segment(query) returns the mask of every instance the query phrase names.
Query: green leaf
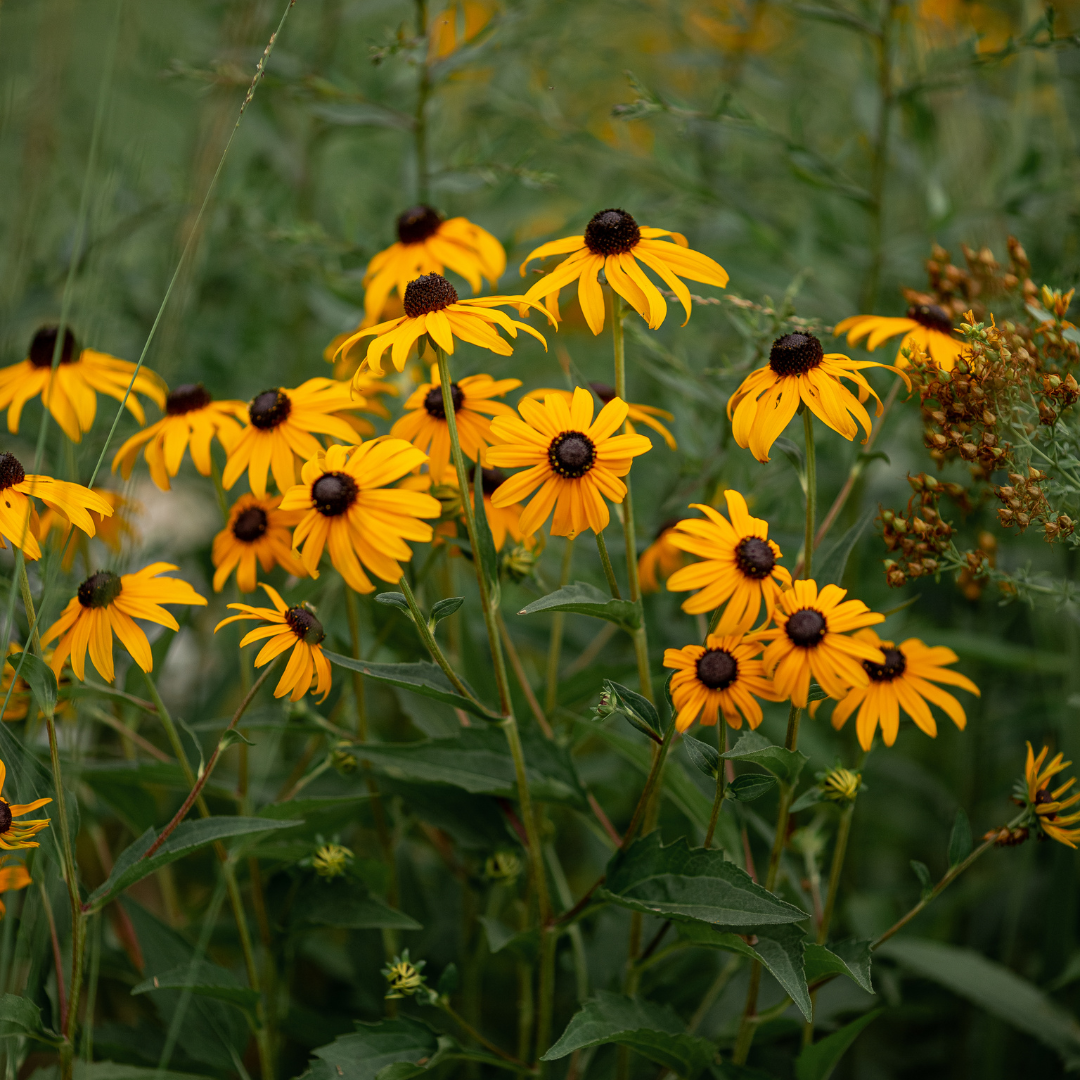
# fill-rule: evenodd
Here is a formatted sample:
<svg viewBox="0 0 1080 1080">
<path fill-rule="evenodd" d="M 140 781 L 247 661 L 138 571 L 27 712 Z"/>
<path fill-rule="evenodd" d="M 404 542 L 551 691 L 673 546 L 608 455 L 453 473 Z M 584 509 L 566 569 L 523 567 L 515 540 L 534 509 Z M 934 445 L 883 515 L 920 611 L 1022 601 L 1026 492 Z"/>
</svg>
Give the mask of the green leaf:
<svg viewBox="0 0 1080 1080">
<path fill-rule="evenodd" d="M 465 602 L 465 597 L 451 597 L 437 601 L 432 608 L 429 621 L 432 629 L 441 621 L 455 613 Z"/>
<path fill-rule="evenodd" d="M 792 751 L 772 744 L 756 731 L 747 731 L 740 738 L 734 747 L 722 756 L 726 759 L 737 761 L 750 761 L 767 769 L 785 783 L 794 784 L 804 766 L 809 759 L 799 751 Z"/>
<path fill-rule="evenodd" d="M 0 1039 L 18 1036 L 28 1036 L 48 1044 L 59 1045 L 62 1041 L 62 1037 L 44 1027 L 39 1007 L 23 995 L 3 994 L 0 998 Z"/>
<path fill-rule="evenodd" d="M 731 796 L 739 801 L 746 802 L 754 801 L 769 792 L 778 782 L 774 776 L 765 774 L 744 774 L 737 777 L 729 784 L 727 789 Z"/>
<path fill-rule="evenodd" d="M 426 1025 L 410 1018 L 399 1018 L 371 1024 L 357 1023 L 357 1032 L 339 1037 L 334 1042 L 314 1050 L 315 1057 L 301 1080 L 372 1080 L 387 1067 L 401 1063 L 417 1065 L 430 1059 L 438 1050 L 438 1043 L 434 1032 Z"/>
<path fill-rule="evenodd" d="M 531 614 L 543 611 L 558 611 L 578 613 L 606 620 L 632 631 L 642 626 L 642 611 L 640 603 L 614 599 L 591 584 L 580 582 L 575 582 L 533 602 L 520 610 L 517 614 Z"/>
<path fill-rule="evenodd" d="M 617 852 L 608 864 L 605 887 L 597 892 L 621 906 L 679 921 L 696 921 L 733 927 L 772 925 L 799 922 L 809 917 L 805 912 L 779 898 L 753 881 L 746 873 L 725 859 L 722 851 L 700 848 L 691 849 L 684 837 L 664 848 L 658 831 L 637 841 L 624 851 Z"/>
<path fill-rule="evenodd" d="M 259 1002 L 260 993 L 245 986 L 228 970 L 210 962 L 203 960 L 195 964 L 187 963 L 146 979 L 131 990 L 131 994 L 141 994 L 158 990 L 188 989 L 193 993 L 206 997 L 227 1002 L 245 1010 L 254 1010 Z"/>
<path fill-rule="evenodd" d="M 839 585 L 843 577 L 851 553 L 867 528 L 877 515 L 877 509 L 869 509 L 819 558 L 814 559 L 814 576 L 820 587 L 830 583 Z"/>
<path fill-rule="evenodd" d="M 332 882 L 318 881 L 303 894 L 302 900 L 297 906 L 297 912 L 302 922 L 345 929 L 380 929 L 421 930 L 421 924 L 372 895 L 359 882 L 340 880 Z"/>
<path fill-rule="evenodd" d="M 342 811 L 354 806 L 371 798 L 369 792 L 346 796 L 319 796 L 295 799 L 284 802 L 268 804 L 257 811 L 256 816 L 273 820 L 291 820 L 304 821 L 317 815 Z"/>
<path fill-rule="evenodd" d="M 875 993 L 871 980 L 872 953 L 870 939 L 848 939 L 828 947 L 812 943 L 807 944 L 805 958 L 806 980 L 811 983 L 825 976 L 834 974 L 846 976 L 868 993 Z"/>
<path fill-rule="evenodd" d="M 686 751 L 687 755 L 698 770 L 711 779 L 716 779 L 720 763 L 720 758 L 718 750 L 704 741 L 685 735 L 682 740 L 682 744 Z"/>
<path fill-rule="evenodd" d="M 927 866 L 919 860 L 910 860 L 910 866 L 920 881 L 922 899 L 926 899 L 933 891 L 933 884 L 930 872 Z"/>
<path fill-rule="evenodd" d="M 823 795 L 819 787 L 815 785 L 809 788 L 793 802 L 788 813 L 794 814 L 799 812 L 819 803 L 822 799 Z"/>
<path fill-rule="evenodd" d="M 858 1018 L 836 1032 L 803 1050 L 796 1061 L 796 1080 L 828 1080 L 839 1061 L 861 1032 L 885 1010 L 877 1009 Z"/>
<path fill-rule="evenodd" d="M 1066 1069 L 1080 1068 L 1080 1026 L 1075 1017 L 1054 1002 L 1035 986 L 1010 970 L 972 950 L 931 941 L 905 938 L 889 940 L 877 950 L 917 974 L 938 983 L 1016 1028 L 1029 1034 L 1053 1049 L 1063 1058 Z"/>
<path fill-rule="evenodd" d="M 51 668 L 40 659 L 27 650 L 19 656 L 19 674 L 29 685 L 39 709 L 44 713 L 49 714 L 54 713 L 57 699 L 57 680 Z"/>
<path fill-rule="evenodd" d="M 437 986 L 437 993 L 441 996 L 449 996 L 455 992 L 459 983 L 459 974 L 456 964 L 451 962 L 444 969 L 439 979 Z"/>
<path fill-rule="evenodd" d="M 406 598 L 403 593 L 396 591 L 385 591 L 376 594 L 375 598 L 375 602 L 385 606 L 393 606 L 401 610 L 411 618 L 411 612 Z"/>
<path fill-rule="evenodd" d="M 160 1071 L 154 1068 L 120 1064 L 109 1061 L 98 1061 L 90 1063 L 78 1059 L 74 1064 L 74 1080 L 206 1080 L 205 1076 L 201 1075 L 168 1071 Z M 35 1076 L 42 1076 L 39 1071 Z"/>
<path fill-rule="evenodd" d="M 501 719 L 457 692 L 437 665 L 429 662 L 420 662 L 393 664 L 371 663 L 337 654 L 324 648 L 324 654 L 329 661 L 337 666 L 359 672 L 377 681 L 384 682 L 445 703 L 490 721 Z"/>
<path fill-rule="evenodd" d="M 484 928 L 490 951 L 495 954 L 507 949 L 513 954 L 530 963 L 535 962 L 539 947 L 539 928 L 522 931 L 515 931 L 508 927 L 498 919 L 490 916 L 480 916 L 479 920 Z"/>
<path fill-rule="evenodd" d="M 149 829 L 120 854 L 108 879 L 91 894 L 85 905 L 87 910 L 97 910 L 133 884 L 164 866 L 190 853 L 220 840 L 278 829 L 295 827 L 296 822 L 271 820 L 252 817 L 234 817 L 217 816 L 199 820 L 182 822 L 150 858 L 143 858 L 158 836 L 155 830 Z"/>
<path fill-rule="evenodd" d="M 679 1076 L 692 1080 L 707 1068 L 716 1056 L 716 1048 L 709 1040 L 685 1033 L 685 1025 L 669 1006 L 627 998 L 609 991 L 599 991 L 593 999 L 586 1002 L 574 1016 L 561 1036 L 543 1057 L 544 1061 L 558 1060 L 580 1049 L 612 1043 L 627 1046 L 642 1056 L 673 1071 Z"/>
<path fill-rule="evenodd" d="M 483 498 L 482 469 L 481 463 L 477 461 L 473 477 L 474 499 L 474 515 L 477 546 L 481 564 L 489 589 L 489 600 L 493 610 L 498 608 L 501 597 L 501 590 L 498 571 L 498 560 Z"/>
<path fill-rule="evenodd" d="M 635 728 L 650 736 L 663 734 L 660 718 L 655 706 L 647 698 L 617 682 L 604 679 L 601 711 L 606 715 L 617 712 L 623 715 Z"/>
<path fill-rule="evenodd" d="M 948 849 L 949 868 L 957 866 L 972 852 L 973 844 L 970 822 L 965 812 L 962 808 L 957 811 L 955 822 L 950 837 Z"/>
<path fill-rule="evenodd" d="M 218 747 L 220 752 L 224 752 L 237 743 L 242 742 L 249 746 L 255 746 L 254 742 L 246 737 L 242 732 L 234 728 L 230 728 L 223 733 L 219 741 Z"/>
</svg>

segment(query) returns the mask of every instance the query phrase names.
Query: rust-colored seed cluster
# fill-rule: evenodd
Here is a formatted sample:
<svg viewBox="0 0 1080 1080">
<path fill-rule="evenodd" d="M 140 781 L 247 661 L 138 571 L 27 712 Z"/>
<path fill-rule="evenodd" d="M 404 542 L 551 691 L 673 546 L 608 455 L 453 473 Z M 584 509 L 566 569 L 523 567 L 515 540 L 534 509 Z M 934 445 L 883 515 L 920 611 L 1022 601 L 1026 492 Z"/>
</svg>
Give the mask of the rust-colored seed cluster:
<svg viewBox="0 0 1080 1080">
<path fill-rule="evenodd" d="M 1005 504 L 998 512 L 998 518 L 1003 527 L 1009 528 L 1016 525 L 1021 533 L 1035 520 L 1041 520 L 1048 542 L 1071 535 L 1076 525 L 1066 514 L 1060 513 L 1055 517 L 1041 486 L 1048 474 L 1029 466 L 1026 475 L 1014 472 L 1008 474 L 1009 484 L 996 487 L 995 494 Z"/>
<path fill-rule="evenodd" d="M 1030 837 L 1029 829 L 1025 827 L 1013 828 L 1003 827 L 991 829 L 982 836 L 985 841 L 992 841 L 997 847 L 1006 847 L 1017 846 L 1025 842 Z"/>
<path fill-rule="evenodd" d="M 921 474 L 907 478 L 915 491 L 902 515 L 890 510 L 883 510 L 880 516 L 886 548 L 899 557 L 885 560 L 887 583 L 893 587 L 901 587 L 910 579 L 937 573 L 940 567 L 940 558 L 949 548 L 954 532 L 952 526 L 941 517 L 938 506 L 941 495 L 947 493 L 956 498 L 967 497 L 961 485 L 944 483 L 931 476 Z"/>
<path fill-rule="evenodd" d="M 931 304 L 941 307 L 957 321 L 966 311 L 973 310 L 978 321 L 983 321 L 986 314 L 985 300 L 991 297 L 1020 292 L 1025 302 L 1036 299 L 1038 290 L 1029 275 L 1030 263 L 1022 246 L 1014 237 L 1008 237 L 1009 267 L 1004 271 L 988 247 L 977 250 L 962 245 L 966 268 L 955 266 L 947 250 L 936 244 L 932 248 L 931 258 L 926 262 L 929 288 L 926 293 L 906 288 L 902 292 L 910 305 Z"/>
</svg>

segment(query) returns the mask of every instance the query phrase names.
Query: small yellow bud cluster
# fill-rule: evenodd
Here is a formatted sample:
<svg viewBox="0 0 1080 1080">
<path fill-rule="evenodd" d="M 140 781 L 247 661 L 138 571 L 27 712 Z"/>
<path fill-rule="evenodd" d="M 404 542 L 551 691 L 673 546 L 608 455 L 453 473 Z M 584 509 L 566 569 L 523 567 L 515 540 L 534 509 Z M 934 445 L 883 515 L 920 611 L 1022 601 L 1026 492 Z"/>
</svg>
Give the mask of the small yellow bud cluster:
<svg viewBox="0 0 1080 1080">
<path fill-rule="evenodd" d="M 855 771 L 840 767 L 836 767 L 828 772 L 821 778 L 819 786 L 825 799 L 842 804 L 849 804 L 854 802 L 861 787 L 861 774 Z"/>
<path fill-rule="evenodd" d="M 412 996 L 424 988 L 425 978 L 421 973 L 426 961 L 411 962 L 407 948 L 400 956 L 395 956 L 392 962 L 381 970 L 388 983 L 388 990 L 385 997 L 388 1001 Z"/>
<path fill-rule="evenodd" d="M 343 875 L 347 869 L 354 856 L 351 850 L 341 845 L 332 843 L 320 846 L 312 860 L 312 867 L 319 876 L 330 879 Z"/>
</svg>

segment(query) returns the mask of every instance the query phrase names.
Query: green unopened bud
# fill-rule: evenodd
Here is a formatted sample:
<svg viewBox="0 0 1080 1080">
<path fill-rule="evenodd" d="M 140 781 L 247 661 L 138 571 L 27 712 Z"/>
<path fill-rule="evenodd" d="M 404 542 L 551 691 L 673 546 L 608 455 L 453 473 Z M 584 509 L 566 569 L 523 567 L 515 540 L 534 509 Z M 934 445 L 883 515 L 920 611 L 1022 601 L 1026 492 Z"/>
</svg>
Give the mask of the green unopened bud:
<svg viewBox="0 0 1080 1080">
<path fill-rule="evenodd" d="M 358 760 L 349 748 L 350 744 L 342 743 L 331 752 L 331 759 L 333 766 L 339 773 L 348 774 L 355 772 L 358 767 Z"/>
<path fill-rule="evenodd" d="M 388 1001 L 413 996 L 425 988 L 425 979 L 421 973 L 426 961 L 411 962 L 407 948 L 400 956 L 395 956 L 392 962 L 383 968 L 382 972 L 388 983 L 388 991 L 385 996 Z"/>
<path fill-rule="evenodd" d="M 836 767 L 825 774 L 820 779 L 819 786 L 825 799 L 841 804 L 849 804 L 854 802 L 861 787 L 861 774 L 852 770 L 840 767 Z"/>
<path fill-rule="evenodd" d="M 485 862 L 485 876 L 490 880 L 499 884 L 512 885 L 520 875 L 522 870 L 521 861 L 513 851 L 501 851 L 487 858 Z"/>
<path fill-rule="evenodd" d="M 325 844 L 318 849 L 312 860 L 312 867 L 319 876 L 330 879 L 343 875 L 347 869 L 354 856 L 351 850 L 341 845 L 335 844 Z"/>
</svg>

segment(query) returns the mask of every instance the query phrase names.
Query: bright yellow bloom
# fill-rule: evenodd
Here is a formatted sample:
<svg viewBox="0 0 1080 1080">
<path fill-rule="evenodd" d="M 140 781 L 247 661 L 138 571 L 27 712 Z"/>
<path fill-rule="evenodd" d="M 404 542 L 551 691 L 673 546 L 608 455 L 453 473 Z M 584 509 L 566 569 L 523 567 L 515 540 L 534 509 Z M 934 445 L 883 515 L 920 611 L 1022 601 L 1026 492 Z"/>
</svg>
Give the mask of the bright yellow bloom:
<svg viewBox="0 0 1080 1080">
<path fill-rule="evenodd" d="M 52 802 L 51 798 L 40 798 L 26 804 L 11 804 L 0 793 L 0 849 L 11 851 L 38 847 L 39 843 L 31 839 L 51 824 L 49 818 L 18 822 L 12 820 Z M 0 760 L 0 790 L 6 781 L 6 765 Z M 14 883 L 7 888 L 18 888 L 23 886 Z M 0 892 L 4 888 L 0 884 Z"/>
<path fill-rule="evenodd" d="M 112 516 L 105 516 L 95 510 L 89 511 L 96 528 L 95 537 L 116 555 L 121 552 L 126 541 L 130 541 L 133 546 L 137 546 L 141 536 L 131 520 L 143 512 L 141 505 L 114 490 L 94 487 L 91 491 L 106 501 L 113 508 Z M 59 534 L 54 542 L 57 549 L 63 550 L 62 568 L 66 572 L 71 571 L 78 548 L 86 546 L 86 541 L 80 537 L 76 542 L 66 543 L 72 528 L 71 522 L 61 511 L 48 508 L 38 519 L 37 538 L 43 543 L 54 529 Z"/>
<path fill-rule="evenodd" d="M 946 647 L 928 647 L 918 638 L 910 638 L 898 645 L 882 639 L 872 629 L 863 629 L 852 635 L 883 652 L 885 660 L 882 664 L 863 658 L 862 665 L 869 677 L 868 685 L 855 687 L 835 706 L 831 720 L 833 727 L 839 731 L 855 709 L 859 709 L 856 729 L 859 742 L 864 750 L 869 750 L 879 723 L 885 744 L 892 747 L 898 734 L 900 708 L 929 736 L 936 737 L 936 723 L 927 702 L 939 706 L 962 731 L 966 725 L 966 713 L 956 698 L 933 684 L 942 683 L 956 686 L 978 695 L 980 691 L 970 679 L 943 666 L 957 662 L 958 656 Z M 820 702 L 811 705 L 811 715 L 815 715 Z"/>
<path fill-rule="evenodd" d="M 559 290 L 577 280 L 580 307 L 594 336 L 602 332 L 605 319 L 604 295 L 596 275 L 603 269 L 608 284 L 653 328 L 662 324 L 667 314 L 667 302 L 642 267 L 652 270 L 681 302 L 688 320 L 691 314 L 691 296 L 681 278 L 725 288 L 730 275 L 713 259 L 690 249 L 684 235 L 664 229 L 639 227 L 633 216 L 620 209 L 606 209 L 593 216 L 582 235 L 568 237 L 541 245 L 528 255 L 520 269 L 523 277 L 529 261 L 562 254 L 570 255 L 525 293 L 530 300 L 545 299 L 552 316 L 559 317 Z M 658 239 L 672 236 L 674 243 Z"/>
<path fill-rule="evenodd" d="M 661 435 L 670 450 L 677 450 L 676 440 L 668 428 L 657 419 L 659 417 L 670 421 L 674 419 L 673 414 L 659 407 L 628 402 L 628 417 L 625 428 L 627 433 L 636 434 L 633 422 L 642 423 Z M 596 395 L 604 406 L 617 396 L 615 389 L 607 384 L 591 381 L 588 386 Z M 564 396 L 568 404 L 572 401 L 572 391 L 546 388 L 530 390 L 523 397 L 543 401 L 548 395 L 559 394 Z"/>
<path fill-rule="evenodd" d="M 541 307 L 525 296 L 496 296 L 459 301 L 457 292 L 448 280 L 435 272 L 411 280 L 405 290 L 403 316 L 356 331 L 339 344 L 337 353 L 345 357 L 354 345 L 365 337 L 373 337 L 367 348 L 365 363 L 373 374 L 383 375 L 382 358 L 387 349 L 391 349 L 391 361 L 398 372 L 403 371 L 412 346 L 426 333 L 447 354 L 453 354 L 455 337 L 501 355 L 511 355 L 514 348 L 497 333 L 498 326 L 516 339 L 518 330 L 524 330 L 547 347 L 545 337 L 525 323 L 514 320 L 495 308 L 507 306 Z"/>
<path fill-rule="evenodd" d="M 363 567 L 390 584 L 400 581 L 403 572 L 400 563 L 409 561 L 413 553 L 405 541 L 431 542 L 433 527 L 419 519 L 440 517 L 441 509 L 438 500 L 421 492 L 388 487 L 426 461 L 426 455 L 405 440 L 386 438 L 348 447 L 336 445 L 303 466 L 301 483 L 287 490 L 280 507 L 286 511 L 306 511 L 293 534 L 293 550 L 303 544 L 302 561 L 310 576 L 318 578 L 318 566 L 324 550 L 328 546 L 332 563 L 353 590 L 368 594 L 376 589 Z"/>
<path fill-rule="evenodd" d="M 744 717 L 752 729 L 761 725 L 763 714 L 757 698 L 772 701 L 778 700 L 770 680 L 766 677 L 760 656 L 762 643 L 737 634 L 723 636 L 710 634 L 705 646 L 692 644 L 680 649 L 665 649 L 664 667 L 676 670 L 669 685 L 676 714 L 676 729 L 685 732 L 698 717 L 703 726 L 714 726 L 717 722 L 721 712 L 730 728 L 740 729 Z"/>
<path fill-rule="evenodd" d="M 467 281 L 475 294 L 480 288 L 485 277 L 493 288 L 506 268 L 506 257 L 502 246 L 492 234 L 462 217 L 443 220 L 442 215 L 428 206 L 418 205 L 402 213 L 397 220 L 398 241 L 374 256 L 368 266 L 363 283 L 366 287 L 364 327 L 372 326 L 382 317 L 391 293 L 395 291 L 403 301 L 409 282 L 426 274 L 442 274 L 449 269 Z"/>
<path fill-rule="evenodd" d="M 6 547 L 5 538 L 22 550 L 26 559 L 36 560 L 42 557 L 37 536 L 43 534 L 31 496 L 38 499 L 49 508 L 60 513 L 70 522 L 92 537 L 97 533 L 91 510 L 101 518 L 113 515 L 113 506 L 102 495 L 80 485 L 56 480 L 44 475 L 26 474 L 22 465 L 13 454 L 0 452 L 0 548 Z"/>
<path fill-rule="evenodd" d="M 179 631 L 179 626 L 172 614 L 160 605 L 167 604 L 207 605 L 207 600 L 195 592 L 191 585 L 179 579 L 157 576 L 178 569 L 175 565 L 158 561 L 133 574 L 116 575 L 108 571 L 99 571 L 83 581 L 59 618 L 40 639 L 43 646 L 60 637 L 49 666 L 59 678 L 64 663 L 70 655 L 73 672 L 80 681 L 85 681 L 85 662 L 88 649 L 94 667 L 106 682 L 111 683 L 114 677 L 113 650 L 113 631 L 143 672 L 151 672 L 153 665 L 152 651 L 145 633 L 134 620 L 142 619 Z"/>
<path fill-rule="evenodd" d="M 660 592 L 663 582 L 684 565 L 684 555 L 679 547 L 672 543 L 676 519 L 670 519 L 661 526 L 654 540 L 638 558 L 638 571 L 642 593 Z"/>
<path fill-rule="evenodd" d="M 59 327 L 43 327 L 34 336 L 26 360 L 0 370 L 0 409 L 8 408 L 8 430 L 18 433 L 22 409 L 28 401 L 38 395 L 71 442 L 81 442 L 82 434 L 92 427 L 96 414 L 96 391 L 120 401 L 126 400 L 126 406 L 140 424 L 145 424 L 145 412 L 136 394 L 144 394 L 164 409 L 167 389 L 162 379 L 148 368 L 141 368 L 128 395 L 128 388 L 136 368 L 134 364 L 91 349 L 79 349 L 72 331 L 66 327 L 58 367 L 52 372 L 52 363 Z"/>
<path fill-rule="evenodd" d="M 422 384 L 410 395 L 403 407 L 408 411 L 392 426 L 391 435 L 408 440 L 429 456 L 428 467 L 434 484 L 442 482 L 450 461 L 451 447 L 438 366 L 431 365 L 431 382 Z M 515 414 L 510 406 L 489 399 L 505 394 L 521 385 L 521 380 L 512 378 L 496 380 L 486 373 L 466 377 L 451 383 L 451 394 L 461 449 L 470 459 L 483 461 L 485 448 L 491 441 L 490 430 L 491 416 Z"/>
<path fill-rule="evenodd" d="M 231 449 L 222 479 L 223 487 L 229 491 L 246 469 L 252 493 L 260 497 L 265 496 L 267 475 L 271 471 L 280 492 L 284 493 L 296 483 L 295 457 L 308 461 L 324 450 L 314 434 L 326 435 L 346 443 L 357 443 L 357 431 L 373 429 L 366 422 L 342 414 L 346 411 L 367 408 L 366 398 L 355 395 L 349 383 L 320 377 L 308 380 L 295 389 L 271 388 L 255 396 L 248 406 L 249 423 Z"/>
<path fill-rule="evenodd" d="M 307 577 L 307 571 L 291 549 L 291 529 L 301 520 L 302 512 L 280 510 L 281 497 L 266 496 L 260 497 L 244 494 L 232 505 L 225 528 L 215 536 L 212 548 L 212 561 L 215 568 L 213 587 L 219 593 L 235 568 L 238 589 L 242 592 L 252 592 L 256 587 L 257 561 L 265 573 L 269 573 L 277 564 L 296 577 Z"/>
<path fill-rule="evenodd" d="M 882 367 L 893 371 L 897 370 L 873 361 L 854 361 L 840 353 L 824 354 L 819 338 L 807 333 L 789 333 L 777 339 L 772 346 L 769 363 L 751 373 L 728 400 L 727 413 L 733 424 L 733 436 L 740 447 L 749 447 L 757 460 L 767 462 L 771 447 L 795 415 L 801 401 L 825 424 L 849 440 L 855 437 L 860 423 L 869 437 L 871 422 L 862 403 L 872 394 L 877 402 L 876 415 L 881 415 L 882 405 L 875 391 L 859 372 L 863 368 Z M 856 385 L 860 394 L 857 399 L 839 380 L 847 379 Z M 898 372 L 910 387 L 908 376 Z"/>
<path fill-rule="evenodd" d="M 517 503 L 537 488 L 541 487 L 522 515 L 520 525 L 525 536 L 535 533 L 554 510 L 551 535 L 575 536 L 587 528 L 600 533 L 611 520 L 604 498 L 621 504 L 628 489 L 619 477 L 629 474 L 633 458 L 650 450 L 653 444 L 642 435 L 613 434 L 623 426 L 629 408 L 619 397 L 606 404 L 594 421 L 593 395 L 579 386 L 569 405 L 561 395 L 550 395 L 543 404 L 527 399 L 519 403 L 521 418 L 496 416 L 491 428 L 494 444 L 488 452 L 489 463 L 498 467 L 529 467 L 503 483 L 491 498 L 496 509 Z"/>
<path fill-rule="evenodd" d="M 240 620 L 258 620 L 266 624 L 249 632 L 240 642 L 241 648 L 257 640 L 269 639 L 256 657 L 255 668 L 263 666 L 292 647 L 292 653 L 274 692 L 275 698 L 290 694 L 291 700 L 297 701 L 307 693 L 313 682 L 317 681 L 316 693 L 321 693 L 320 702 L 330 693 L 332 679 L 331 670 L 322 648 L 326 632 L 310 607 L 302 605 L 289 607 L 272 587 L 260 582 L 275 608 L 264 608 L 238 603 L 227 606 L 243 613 L 223 619 L 215 628 L 215 633 L 224 626 Z"/>
<path fill-rule="evenodd" d="M 31 882 L 30 876 L 24 865 L 20 864 L 9 867 L 3 866 L 2 859 L 0 861 L 0 894 L 10 891 L 15 891 L 27 887 Z M 0 919 L 6 915 L 6 904 L 0 899 Z"/>
<path fill-rule="evenodd" d="M 861 661 L 883 665 L 886 660 L 881 649 L 850 635 L 850 631 L 883 621 L 885 616 L 870 611 L 860 600 L 843 601 L 847 591 L 829 583 L 819 591 L 816 581 L 800 578 L 778 596 L 775 614 L 776 628 L 757 632 L 754 636 L 769 642 L 763 657 L 766 674 L 771 677 L 781 700 L 788 698 L 798 707 L 806 708 L 811 674 L 830 698 L 842 699 L 851 687 L 865 687 L 869 682 L 869 676 Z"/>
<path fill-rule="evenodd" d="M 838 336 L 846 332 L 848 343 L 853 346 L 866 337 L 865 348 L 870 352 L 883 342 L 899 334 L 903 334 L 895 362 L 898 367 L 909 366 L 902 350 L 916 348 L 928 353 L 940 370 L 952 371 L 962 352 L 965 343 L 956 337 L 951 318 L 945 310 L 937 305 L 920 304 L 910 306 L 905 317 L 887 317 L 871 315 L 856 315 L 843 320 L 836 325 L 833 332 Z"/>
<path fill-rule="evenodd" d="M 768 539 L 768 521 L 750 516 L 745 497 L 733 489 L 726 489 L 725 494 L 730 521 L 713 508 L 703 504 L 690 505 L 706 515 L 705 519 L 683 519 L 676 523 L 669 540 L 673 546 L 705 560 L 679 569 L 667 579 L 668 591 L 701 590 L 683 602 L 682 609 L 690 614 L 707 613 L 727 604 L 715 631 L 720 634 L 743 633 L 753 628 L 764 602 L 767 621 L 772 619 L 776 602 L 781 590 L 791 585 L 790 573 L 776 562 L 783 556 L 777 544 Z"/>
<path fill-rule="evenodd" d="M 211 474 L 211 443 L 215 435 L 228 455 L 242 433 L 241 422 L 248 420 L 248 406 L 239 401 L 214 401 L 202 384 L 184 384 L 169 393 L 165 406 L 166 417 L 135 434 L 122 445 L 114 457 L 112 467 L 114 474 L 119 467 L 124 480 L 128 479 L 140 451 L 145 447 L 145 457 L 154 483 L 162 490 L 170 490 L 170 478 L 177 475 L 185 451 L 190 444 L 192 461 L 203 477 Z"/>
<path fill-rule="evenodd" d="M 1051 791 L 1050 781 L 1072 763 L 1063 760 L 1063 754 L 1059 753 L 1043 768 L 1049 748 L 1044 746 L 1036 759 L 1032 746 L 1028 741 L 1025 774 L 1027 801 L 1036 825 L 1050 838 L 1075 849 L 1080 838 L 1080 827 L 1074 827 L 1080 820 L 1080 811 L 1062 816 L 1061 811 L 1073 806 L 1080 800 L 1080 791 L 1066 798 L 1062 798 L 1075 782 L 1075 776 Z"/>
</svg>

